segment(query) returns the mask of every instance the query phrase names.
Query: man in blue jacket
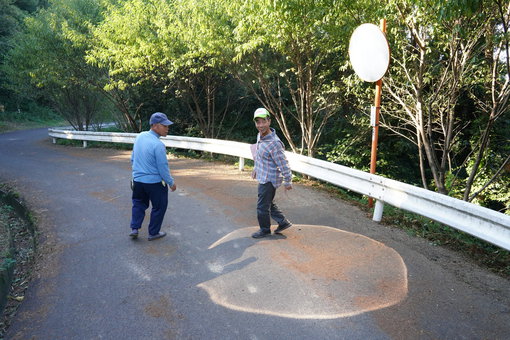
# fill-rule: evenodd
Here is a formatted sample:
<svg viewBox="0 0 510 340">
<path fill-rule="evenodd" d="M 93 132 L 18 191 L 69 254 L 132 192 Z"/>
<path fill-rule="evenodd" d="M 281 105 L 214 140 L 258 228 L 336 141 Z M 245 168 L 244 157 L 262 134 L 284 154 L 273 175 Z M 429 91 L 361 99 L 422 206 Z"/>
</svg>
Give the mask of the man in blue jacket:
<svg viewBox="0 0 510 340">
<path fill-rule="evenodd" d="M 276 134 L 274 129 L 270 127 L 271 120 L 269 112 L 265 108 L 260 108 L 255 111 L 253 120 L 258 131 L 256 148 L 254 156 L 254 161 L 255 165 L 252 175 L 258 182 L 257 218 L 261 229 L 252 235 L 253 238 L 261 238 L 271 234 L 271 225 L 270 216 L 278 223 L 278 227 L 275 229 L 274 233 L 278 234 L 292 226 L 274 202 L 276 190 L 283 183 L 286 190 L 292 190 L 292 175 L 287 158 L 285 156 L 283 144 Z"/>
<path fill-rule="evenodd" d="M 145 212 L 151 202 L 152 207 L 148 229 L 149 234 L 148 239 L 150 241 L 166 236 L 165 232 L 160 231 L 167 207 L 168 203 L 168 187 L 172 192 L 176 190 L 176 185 L 169 169 L 165 145 L 158 139 L 162 136 L 165 137 L 168 133 L 169 125 L 173 124 L 164 113 L 156 112 L 150 117 L 150 130 L 141 133 L 136 137 L 131 157 L 133 185 L 132 200 L 131 238 L 136 239 L 145 216 Z"/>
</svg>

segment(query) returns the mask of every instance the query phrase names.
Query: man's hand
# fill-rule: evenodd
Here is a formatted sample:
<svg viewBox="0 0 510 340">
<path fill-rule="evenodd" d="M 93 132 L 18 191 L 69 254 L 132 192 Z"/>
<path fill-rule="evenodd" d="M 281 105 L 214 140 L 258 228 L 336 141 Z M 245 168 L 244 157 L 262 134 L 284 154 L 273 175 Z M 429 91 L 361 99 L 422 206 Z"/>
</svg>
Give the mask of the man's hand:
<svg viewBox="0 0 510 340">
<path fill-rule="evenodd" d="M 292 184 L 287 185 L 283 186 L 285 187 L 285 190 L 292 190 L 293 189 Z"/>
<path fill-rule="evenodd" d="M 254 169 L 251 174 L 252 179 L 256 179 L 256 172 Z"/>
<path fill-rule="evenodd" d="M 174 183 L 170 188 L 171 192 L 174 192 L 176 189 L 176 184 Z"/>
</svg>

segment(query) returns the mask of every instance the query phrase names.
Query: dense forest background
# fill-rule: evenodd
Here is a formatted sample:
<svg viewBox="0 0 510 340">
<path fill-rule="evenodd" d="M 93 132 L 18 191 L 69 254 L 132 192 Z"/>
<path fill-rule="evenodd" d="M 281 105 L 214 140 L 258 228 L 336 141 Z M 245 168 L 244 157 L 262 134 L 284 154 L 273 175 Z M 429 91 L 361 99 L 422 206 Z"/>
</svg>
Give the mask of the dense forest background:
<svg viewBox="0 0 510 340">
<path fill-rule="evenodd" d="M 82 130 L 113 120 L 123 131 L 138 132 L 148 128 L 148 117 L 155 111 L 166 112 L 175 123 L 170 134 L 174 134 L 254 142 L 255 132 L 251 118 L 256 107 L 265 106 L 273 115 L 273 125 L 290 150 L 367 171 L 370 165 L 371 128 L 369 115 L 374 95 L 374 84 L 361 81 L 350 66 L 348 52 L 349 39 L 355 28 L 364 22 L 378 25 L 381 18 L 387 19 L 387 37 L 391 51 L 390 67 L 383 81 L 377 174 L 419 186 L 510 214 L 510 66 L 509 49 L 510 2 L 498 0 L 390 0 L 386 1 L 284 0 L 0 0 L 0 115 L 33 115 L 50 110 L 59 114 L 77 129 Z"/>
</svg>

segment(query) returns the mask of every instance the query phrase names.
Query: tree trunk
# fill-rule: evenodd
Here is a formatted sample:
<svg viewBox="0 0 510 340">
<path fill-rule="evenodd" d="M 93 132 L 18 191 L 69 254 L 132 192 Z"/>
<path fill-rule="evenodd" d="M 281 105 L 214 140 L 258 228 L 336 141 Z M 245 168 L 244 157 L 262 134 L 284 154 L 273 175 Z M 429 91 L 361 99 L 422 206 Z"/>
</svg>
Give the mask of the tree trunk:
<svg viewBox="0 0 510 340">
<path fill-rule="evenodd" d="M 492 126 L 494 121 L 492 116 L 487 123 L 486 127 L 482 135 L 480 145 L 474 164 L 472 168 L 469 176 L 466 182 L 466 186 L 464 191 L 463 200 L 468 201 L 472 186 L 480 164 L 488 144 L 490 132 Z"/>
<path fill-rule="evenodd" d="M 417 130 L 417 142 L 419 161 L 419 165 L 422 183 L 424 189 L 428 189 L 428 185 L 426 177 L 424 162 L 423 147 L 420 133 Z"/>
</svg>

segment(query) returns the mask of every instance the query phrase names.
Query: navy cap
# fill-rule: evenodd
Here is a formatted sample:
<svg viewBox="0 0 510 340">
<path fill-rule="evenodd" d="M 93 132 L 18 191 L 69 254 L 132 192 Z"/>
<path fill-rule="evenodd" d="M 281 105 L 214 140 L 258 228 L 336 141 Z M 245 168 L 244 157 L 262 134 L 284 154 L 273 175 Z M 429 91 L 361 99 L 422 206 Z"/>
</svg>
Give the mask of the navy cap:
<svg viewBox="0 0 510 340">
<path fill-rule="evenodd" d="M 165 113 L 157 112 L 153 114 L 152 113 L 150 120 L 150 125 L 157 124 L 161 124 L 167 126 L 173 124 L 173 122 L 168 119 Z"/>
</svg>

